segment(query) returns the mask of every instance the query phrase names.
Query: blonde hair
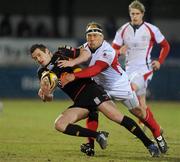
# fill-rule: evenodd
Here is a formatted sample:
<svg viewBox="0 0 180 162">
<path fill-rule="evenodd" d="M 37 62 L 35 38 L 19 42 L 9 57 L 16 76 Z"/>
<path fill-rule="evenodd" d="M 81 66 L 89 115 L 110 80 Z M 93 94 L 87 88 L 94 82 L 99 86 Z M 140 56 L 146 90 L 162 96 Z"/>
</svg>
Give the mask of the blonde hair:
<svg viewBox="0 0 180 162">
<path fill-rule="evenodd" d="M 87 31 L 89 27 L 93 28 L 97 28 L 101 30 L 102 30 L 102 29 L 101 25 L 95 22 L 91 22 L 87 24 L 86 29 Z"/>
<path fill-rule="evenodd" d="M 91 33 L 95 33 L 103 35 L 103 31 L 101 25 L 95 22 L 91 22 L 87 24 L 86 29 L 86 34 Z"/>
<path fill-rule="evenodd" d="M 131 3 L 129 6 L 129 12 L 131 8 L 132 9 L 133 7 L 133 9 L 137 9 L 143 13 L 145 13 L 145 7 L 140 1 L 136 0 L 132 2 Z"/>
</svg>

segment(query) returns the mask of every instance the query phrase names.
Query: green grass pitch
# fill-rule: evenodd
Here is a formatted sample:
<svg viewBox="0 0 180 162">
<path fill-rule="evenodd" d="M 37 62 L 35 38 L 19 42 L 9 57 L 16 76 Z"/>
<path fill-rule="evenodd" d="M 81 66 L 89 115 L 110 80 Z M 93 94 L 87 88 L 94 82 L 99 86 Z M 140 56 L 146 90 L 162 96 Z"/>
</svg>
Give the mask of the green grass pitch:
<svg viewBox="0 0 180 162">
<path fill-rule="evenodd" d="M 108 139 L 108 146 L 106 150 L 101 150 L 98 144 L 96 144 L 96 153 L 95 157 L 88 157 L 80 152 L 80 144 L 87 141 L 85 138 L 68 136 L 58 132 L 54 128 L 54 121 L 59 114 L 68 107 L 72 103 L 69 101 L 58 101 L 56 100 L 50 103 L 44 103 L 39 100 L 3 100 L 4 106 L 0 113 L 0 162 L 86 162 L 158 162 L 180 162 L 180 103 L 176 102 L 149 102 L 150 107 L 151 106 L 156 118 L 164 129 L 164 135 L 168 141 L 169 149 L 168 154 L 157 158 L 152 158 L 141 142 L 139 141 L 132 135 L 122 127 L 117 124 L 113 123 L 100 114 L 100 119 L 99 130 L 105 130 L 111 133 Z M 117 103 L 119 110 L 135 119 L 120 103 Z M 79 123 L 85 126 L 85 120 Z M 148 136 L 152 137 L 151 133 L 147 131 Z"/>
</svg>

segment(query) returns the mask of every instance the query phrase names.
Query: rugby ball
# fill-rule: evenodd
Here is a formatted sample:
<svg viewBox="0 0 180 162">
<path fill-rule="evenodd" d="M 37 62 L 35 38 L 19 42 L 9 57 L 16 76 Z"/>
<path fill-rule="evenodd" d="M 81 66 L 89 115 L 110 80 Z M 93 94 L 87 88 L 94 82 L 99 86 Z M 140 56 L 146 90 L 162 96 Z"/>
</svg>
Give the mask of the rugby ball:
<svg viewBox="0 0 180 162">
<path fill-rule="evenodd" d="M 46 84 L 50 84 L 50 91 L 53 92 L 53 91 L 56 87 L 58 83 L 58 79 L 57 75 L 53 72 L 49 71 L 45 71 L 42 75 L 41 80 L 42 80 L 46 82 L 48 83 Z"/>
</svg>

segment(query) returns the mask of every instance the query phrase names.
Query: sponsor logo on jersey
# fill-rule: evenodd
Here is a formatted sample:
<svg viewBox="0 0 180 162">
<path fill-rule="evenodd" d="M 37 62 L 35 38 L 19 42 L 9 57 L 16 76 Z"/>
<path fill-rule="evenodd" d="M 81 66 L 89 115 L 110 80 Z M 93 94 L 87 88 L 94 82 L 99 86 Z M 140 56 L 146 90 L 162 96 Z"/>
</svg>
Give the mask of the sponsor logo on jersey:
<svg viewBox="0 0 180 162">
<path fill-rule="evenodd" d="M 106 56 L 108 54 L 104 53 L 103 56 Z"/>
<path fill-rule="evenodd" d="M 96 97 L 95 99 L 94 97 L 94 101 L 97 105 L 100 104 L 100 101 L 98 97 Z"/>
</svg>

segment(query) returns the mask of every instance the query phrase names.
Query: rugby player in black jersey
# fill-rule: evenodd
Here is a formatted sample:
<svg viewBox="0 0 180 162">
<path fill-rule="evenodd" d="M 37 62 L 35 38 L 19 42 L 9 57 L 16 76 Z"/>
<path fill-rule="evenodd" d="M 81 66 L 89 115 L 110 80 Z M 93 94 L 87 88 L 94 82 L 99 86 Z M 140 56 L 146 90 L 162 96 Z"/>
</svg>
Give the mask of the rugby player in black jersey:
<svg viewBox="0 0 180 162">
<path fill-rule="evenodd" d="M 141 140 L 152 156 L 158 156 L 159 152 L 158 148 L 144 133 L 136 123 L 135 121 L 119 112 L 114 103 L 110 99 L 106 92 L 90 78 L 83 79 L 79 79 L 69 83 L 63 87 L 59 84 L 58 87 L 62 89 L 75 103 L 63 112 L 59 116 L 55 121 L 55 128 L 56 130 L 68 135 L 84 137 L 92 137 L 96 139 L 102 149 L 105 149 L 107 145 L 107 139 L 108 133 L 104 131 L 98 132 L 82 127 L 78 125 L 73 124 L 87 117 L 90 112 L 95 111 L 99 111 L 103 113 L 106 117 L 120 125 L 124 127 Z M 38 93 L 41 99 L 49 101 L 53 99 L 53 97 L 51 94 L 50 87 L 45 84 L 43 80 L 41 80 L 42 73 L 45 71 L 51 71 L 55 73 L 58 78 L 62 77 L 66 72 L 71 73 L 73 72 L 74 68 L 68 67 L 65 68 L 57 66 L 57 62 L 60 60 L 68 59 L 72 58 L 73 59 L 75 55 L 82 55 L 83 58 L 83 53 L 88 53 L 84 48 L 79 49 L 59 48 L 58 51 L 53 54 L 42 44 L 33 44 L 30 50 L 32 58 L 40 64 L 40 68 L 38 70 L 38 75 L 40 80 L 40 89 Z"/>
</svg>

